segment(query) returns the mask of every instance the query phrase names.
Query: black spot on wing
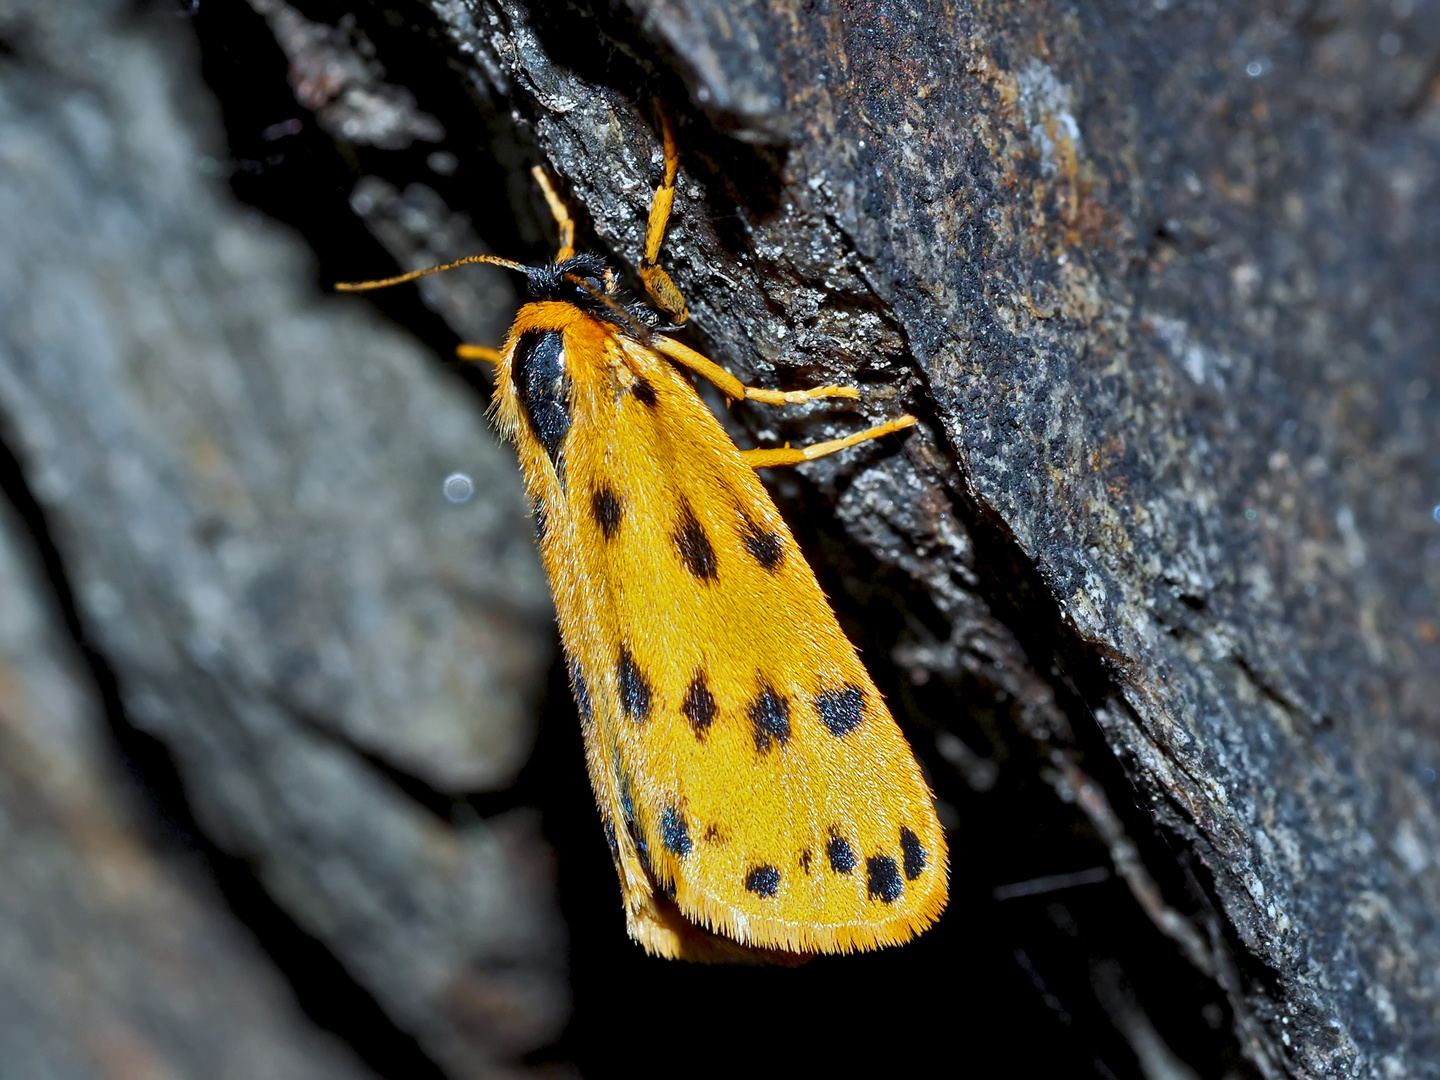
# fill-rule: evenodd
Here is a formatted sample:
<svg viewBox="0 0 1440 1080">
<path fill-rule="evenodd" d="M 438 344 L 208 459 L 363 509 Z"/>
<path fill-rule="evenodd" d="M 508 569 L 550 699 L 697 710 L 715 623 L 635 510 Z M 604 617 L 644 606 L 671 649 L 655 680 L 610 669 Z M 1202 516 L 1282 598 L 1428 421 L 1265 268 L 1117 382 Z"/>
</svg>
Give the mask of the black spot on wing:
<svg viewBox="0 0 1440 1080">
<path fill-rule="evenodd" d="M 742 540 L 747 551 L 758 563 L 768 571 L 775 572 L 780 567 L 784 552 L 782 540 L 777 533 L 764 529 L 749 516 L 742 511 L 744 524 Z"/>
<path fill-rule="evenodd" d="M 857 860 L 853 850 L 845 838 L 837 834 L 831 836 L 827 844 L 826 852 L 832 871 L 841 874 L 848 874 L 852 872 L 856 864 Z"/>
<path fill-rule="evenodd" d="M 708 843 L 719 845 L 723 845 L 726 839 L 724 834 L 717 823 L 711 823 L 706 829 L 702 837 L 702 839 Z"/>
<path fill-rule="evenodd" d="M 698 670 L 688 687 L 682 705 L 682 709 L 697 737 L 702 738 L 714 720 L 718 710 L 715 699 L 708 686 L 704 671 Z"/>
<path fill-rule="evenodd" d="M 642 377 L 637 377 L 632 389 L 633 396 L 643 405 L 652 409 L 657 405 L 658 397 L 652 384 Z"/>
<path fill-rule="evenodd" d="M 778 891 L 780 880 L 780 871 L 772 865 L 765 864 L 752 868 L 748 873 L 745 880 L 745 889 L 763 898 L 774 897 Z"/>
<path fill-rule="evenodd" d="M 816 696 L 815 705 L 821 719 L 831 735 L 838 737 L 844 736 L 858 727 L 863 718 L 864 694 L 859 688 L 852 685 L 836 691 L 825 691 Z"/>
<path fill-rule="evenodd" d="M 916 879 L 926 866 L 928 855 L 915 833 L 908 828 L 902 827 L 900 831 L 900 840 L 903 856 L 903 866 L 905 878 L 912 881 Z"/>
<path fill-rule="evenodd" d="M 612 854 L 612 858 L 618 859 L 619 853 L 618 839 L 613 819 L 608 814 L 604 814 L 602 824 L 607 846 Z"/>
<path fill-rule="evenodd" d="M 687 823 L 679 810 L 673 806 L 669 806 L 662 812 L 661 823 L 661 838 L 666 848 L 676 855 L 683 857 L 690 853 L 692 846 Z"/>
<path fill-rule="evenodd" d="M 559 454 L 571 423 L 568 380 L 565 374 L 563 336 L 559 331 L 535 329 L 522 334 L 513 352 L 511 374 L 517 397 L 533 434 L 544 448 L 553 466 L 560 471 Z"/>
<path fill-rule="evenodd" d="M 652 691 L 649 683 L 628 649 L 622 645 L 617 665 L 617 679 L 622 707 L 627 715 L 637 723 L 643 723 L 649 716 L 652 699 Z"/>
<path fill-rule="evenodd" d="M 623 504 L 620 496 L 606 484 L 602 484 L 592 493 L 591 504 L 592 514 L 606 540 L 612 539 L 619 530 L 624 511 Z"/>
<path fill-rule="evenodd" d="M 809 875 L 813 859 L 813 851 L 807 848 L 802 851 L 800 858 L 800 863 L 805 874 Z"/>
<path fill-rule="evenodd" d="M 749 715 L 752 725 L 756 748 L 763 753 L 769 751 L 775 743 L 783 746 L 788 740 L 790 733 L 789 715 L 790 707 L 788 699 L 768 685 L 762 685 L 762 689 L 749 707 Z"/>
<path fill-rule="evenodd" d="M 866 859 L 868 895 L 872 898 L 878 898 L 887 904 L 892 903 L 901 896 L 903 889 L 899 869 L 893 859 L 884 854 Z"/>
<path fill-rule="evenodd" d="M 703 582 L 714 581 L 717 576 L 717 564 L 714 550 L 704 529 L 689 504 L 682 499 L 680 505 L 680 520 L 672 538 L 687 568 L 693 576 Z"/>
</svg>

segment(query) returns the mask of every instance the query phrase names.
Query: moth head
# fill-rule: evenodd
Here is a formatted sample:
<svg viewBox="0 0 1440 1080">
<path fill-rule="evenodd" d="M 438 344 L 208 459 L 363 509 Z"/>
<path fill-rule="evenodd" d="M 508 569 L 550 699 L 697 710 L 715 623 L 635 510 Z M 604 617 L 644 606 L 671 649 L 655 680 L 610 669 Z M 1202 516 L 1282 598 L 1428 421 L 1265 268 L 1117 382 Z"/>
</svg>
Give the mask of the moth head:
<svg viewBox="0 0 1440 1080">
<path fill-rule="evenodd" d="M 601 256 L 583 252 L 560 262 L 529 268 L 525 271 L 529 293 L 532 299 L 569 303 L 587 310 L 617 294 L 619 286 L 618 274 Z"/>
<path fill-rule="evenodd" d="M 651 331 L 673 329 L 647 304 L 632 300 L 623 294 L 619 273 L 599 255 L 583 253 L 555 263 L 524 269 L 530 298 L 537 301 L 553 301 L 569 304 L 594 317 L 618 327 L 639 341 L 648 342 Z"/>
</svg>

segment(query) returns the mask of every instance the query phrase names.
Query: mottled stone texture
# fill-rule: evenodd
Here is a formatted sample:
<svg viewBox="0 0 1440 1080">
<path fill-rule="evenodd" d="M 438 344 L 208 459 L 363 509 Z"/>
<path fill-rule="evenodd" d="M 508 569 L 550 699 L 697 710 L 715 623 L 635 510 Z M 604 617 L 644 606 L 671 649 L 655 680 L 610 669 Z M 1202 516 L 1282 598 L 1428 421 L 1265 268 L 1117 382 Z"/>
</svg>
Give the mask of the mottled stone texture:
<svg viewBox="0 0 1440 1080">
<path fill-rule="evenodd" d="M 1440 14 L 1434 3 L 430 0 L 412 5 L 249 0 L 285 63 L 295 109 L 333 138 L 359 178 L 339 196 L 406 266 L 475 250 L 466 216 L 502 255 L 550 247 L 551 226 L 525 169 L 542 161 L 577 209 L 585 242 L 634 267 L 659 162 L 654 99 L 675 118 L 684 159 L 664 261 L 688 295 L 691 340 L 751 382 L 857 381 L 868 391 L 857 407 L 736 408 L 725 415 L 740 440 L 801 443 L 910 409 L 923 424 L 885 443 L 772 477 L 783 509 L 814 511 L 803 531 L 843 611 L 888 612 L 857 632 L 942 789 L 958 842 L 949 921 L 896 959 L 817 963 L 771 980 L 710 972 L 618 982 L 621 962 L 587 976 L 617 1021 L 594 1037 L 623 1047 L 682 1046 L 733 998 L 738 1035 L 712 1051 L 754 1056 L 742 1020 L 787 1020 L 809 1002 L 825 1012 L 825 1046 L 852 1053 L 834 1018 L 880 1014 L 922 983 L 939 1004 L 876 1034 L 894 1065 L 948 1035 L 954 987 L 993 975 L 978 962 L 996 939 L 1037 1000 L 1079 1033 L 1076 1062 L 1116 1062 L 1086 1041 L 1109 1020 L 1133 1055 L 1127 1075 L 1188 1076 L 1164 1041 L 1184 1027 L 1166 1010 L 1187 977 L 1214 980 L 1200 1040 L 1231 1040 L 1259 1076 L 1440 1076 Z M 544 846 L 529 819 L 443 822 L 404 794 L 448 797 L 509 784 L 528 747 L 548 618 L 512 467 L 484 433 L 478 407 L 356 303 L 319 298 L 295 244 L 272 227 L 238 215 L 205 169 L 228 161 L 193 93 L 182 21 L 141 27 L 104 4 L 0 4 L 0 431 L 24 465 L 95 645 L 114 668 L 128 716 L 171 748 L 202 826 L 319 939 L 452 1076 L 498 1069 L 554 1036 L 565 1008 Z M 1091 830 L 1074 847 L 1110 854 L 1117 924 L 1155 961 L 1145 980 L 1087 938 L 1073 891 L 1047 919 L 1089 949 L 1090 1013 L 1046 988 L 1047 969 L 992 900 L 974 834 L 987 826 L 1022 848 L 1031 838 L 997 818 L 995 793 L 1030 773 L 1032 800 L 1070 799 Z M 505 287 L 494 277 L 455 275 L 426 284 L 425 299 L 456 335 L 493 343 L 503 331 Z M 230 134 L 260 177 L 295 124 Z M 476 478 L 477 497 L 456 508 L 439 498 L 441 479 L 456 469 Z M 972 1036 L 964 1052 L 1027 1058 L 1031 1043 L 985 1048 Z"/>
<path fill-rule="evenodd" d="M 0 7 L 0 354 L 0 429 L 42 514 L 86 635 L 114 676 L 124 723 L 147 731 L 170 751 L 195 819 L 221 850 L 248 863 L 275 901 L 455 1077 L 493 1075 L 557 1035 L 567 1011 L 562 933 L 554 906 L 551 859 L 533 814 L 436 816 L 450 797 L 507 787 L 530 752 L 539 688 L 551 659 L 551 615 L 512 461 L 487 430 L 479 401 L 364 304 L 319 294 L 305 253 L 290 235 L 241 210 L 205 166 L 224 156 L 181 12 L 131 14 L 123 3 L 12 3 Z M 57 894 L 85 872 L 89 839 L 110 850 L 103 802 L 63 804 L 79 865 L 55 870 Z M 203 992 L 218 971 L 197 971 L 192 1016 L 159 1018 L 179 1028 L 232 1023 L 225 998 Z M 198 933 L 171 929 L 180 975 L 206 964 Z M 226 1064 L 249 1075 L 349 1075 L 340 1057 L 322 1070 Z M 473 478 L 474 498 L 452 504 L 441 489 L 453 471 Z M 112 971 L 115 1002 L 146 993 L 143 982 Z M 28 880 L 12 866 L 0 872 L 8 895 Z M 189 1064 L 173 1075 L 234 1075 Z"/>
<path fill-rule="evenodd" d="M 431 5 L 502 110 L 530 135 L 614 252 L 634 261 L 657 160 L 646 92 L 675 101 L 687 154 L 666 254 L 709 349 L 744 375 L 781 382 L 850 377 L 873 387 L 862 414 L 877 417 L 902 404 L 925 418 L 926 430 L 852 483 L 831 464 L 810 471 L 875 556 L 913 572 L 951 621 L 949 648 L 920 661 L 972 667 L 1017 696 L 1016 719 L 1053 748 L 1068 744 L 1058 693 L 1074 726 L 1100 732 L 1222 918 L 1209 967 L 1228 989 L 1256 1068 L 1295 1075 L 1440 1075 L 1440 834 L 1435 777 L 1440 719 L 1440 570 L 1437 304 L 1440 15 L 1432 4 L 1095 3 L 643 3 L 595 17 L 499 0 L 435 0 Z M 816 437 L 761 413 L 742 414 L 759 436 Z M 587 42 L 608 37 L 637 59 L 629 69 Z M 1038 640 L 1057 658 L 1035 670 Z"/>
<path fill-rule="evenodd" d="M 157 853 L 146 834 L 147 817 L 116 770 L 99 695 L 54 604 L 30 538 L 10 510 L 0 504 L 0 1060 L 4 1076 L 91 1080 L 113 1077 L 211 1077 L 241 1080 L 262 1076 L 283 1080 L 360 1080 L 371 1075 L 337 1040 L 321 1036 L 297 1013 L 291 993 L 247 933 L 230 918 L 216 892 L 188 865 Z"/>
</svg>

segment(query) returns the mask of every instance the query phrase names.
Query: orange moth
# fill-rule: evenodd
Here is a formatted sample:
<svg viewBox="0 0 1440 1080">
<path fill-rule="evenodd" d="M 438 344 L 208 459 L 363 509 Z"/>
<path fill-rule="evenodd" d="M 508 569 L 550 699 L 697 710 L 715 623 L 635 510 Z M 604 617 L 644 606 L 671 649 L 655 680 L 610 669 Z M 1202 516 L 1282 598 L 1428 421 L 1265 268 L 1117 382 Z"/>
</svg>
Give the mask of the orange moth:
<svg viewBox="0 0 1440 1080">
<path fill-rule="evenodd" d="M 865 950 L 905 942 L 935 922 L 947 901 L 947 849 L 929 789 L 909 747 L 754 469 L 805 462 L 913 425 L 908 415 L 837 440 L 799 448 L 739 450 L 698 396 L 690 377 L 706 378 L 730 398 L 775 405 L 860 396 L 854 388 L 832 386 L 788 392 L 752 388 L 670 335 L 687 317 L 684 298 L 657 261 L 673 198 L 679 159 L 670 125 L 664 120 L 664 176 L 652 202 L 640 275 L 653 306 L 622 302 L 617 271 L 596 255 L 574 254 L 574 224 L 540 168 L 534 171 L 559 226 L 560 248 L 553 263 L 535 269 L 491 256 L 473 256 L 447 266 L 489 262 L 524 274 L 532 298 L 518 311 L 502 349 L 462 345 L 460 355 L 495 364 L 494 421 L 517 450 L 552 591 L 604 833 L 619 875 L 629 935 L 654 954 L 685 959 L 795 961 L 812 954 Z M 339 286 L 359 290 L 395 284 L 448 267 L 436 267 L 388 279 Z"/>
</svg>

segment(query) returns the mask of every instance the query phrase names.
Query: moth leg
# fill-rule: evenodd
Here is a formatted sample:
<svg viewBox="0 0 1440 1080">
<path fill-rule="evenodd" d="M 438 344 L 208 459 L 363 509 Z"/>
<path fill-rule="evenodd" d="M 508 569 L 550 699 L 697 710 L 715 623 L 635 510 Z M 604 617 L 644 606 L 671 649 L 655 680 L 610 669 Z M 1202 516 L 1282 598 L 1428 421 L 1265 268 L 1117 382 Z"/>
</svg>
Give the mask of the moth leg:
<svg viewBox="0 0 1440 1080">
<path fill-rule="evenodd" d="M 756 469 L 769 467 L 788 466 L 814 460 L 870 440 L 882 437 L 915 425 L 918 420 L 912 415 L 903 415 L 879 425 L 843 438 L 818 443 L 803 447 L 763 448 L 741 451 L 741 456 L 745 463 Z"/>
<path fill-rule="evenodd" d="M 737 378 L 703 355 L 675 340 L 658 335 L 650 342 L 655 350 L 713 383 L 732 400 L 753 400 L 772 405 L 795 404 L 826 398 L 858 399 L 861 395 L 855 387 L 829 386 L 790 391 L 779 391 L 746 386 Z"/>
<path fill-rule="evenodd" d="M 668 315 L 673 325 L 678 326 L 684 324 L 688 318 L 688 310 L 683 296 L 668 274 L 657 262 L 672 207 L 678 166 L 678 150 L 669 116 L 662 109 L 660 113 L 664 160 L 664 175 L 661 183 L 654 193 L 648 219 L 644 253 L 638 269 L 645 289 L 657 306 Z"/>
<path fill-rule="evenodd" d="M 745 399 L 772 405 L 796 404 L 814 400 L 830 398 L 859 399 L 860 393 L 857 388 L 834 385 L 799 390 L 781 391 L 745 386 Z"/>
<path fill-rule="evenodd" d="M 462 344 L 456 347 L 456 356 L 462 359 L 478 361 L 497 365 L 503 357 L 501 350 L 482 345 Z"/>
<path fill-rule="evenodd" d="M 554 259 L 558 264 L 574 256 L 574 240 L 575 228 L 574 223 L 565 204 L 556 193 L 543 169 L 539 165 L 532 167 L 532 174 L 538 183 L 559 229 L 560 246 Z"/>
</svg>

